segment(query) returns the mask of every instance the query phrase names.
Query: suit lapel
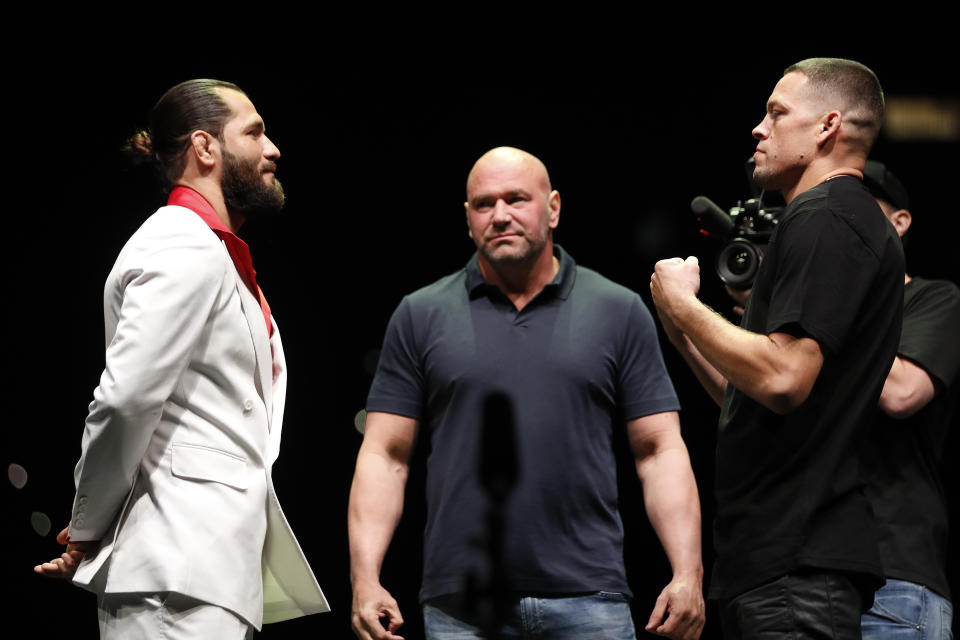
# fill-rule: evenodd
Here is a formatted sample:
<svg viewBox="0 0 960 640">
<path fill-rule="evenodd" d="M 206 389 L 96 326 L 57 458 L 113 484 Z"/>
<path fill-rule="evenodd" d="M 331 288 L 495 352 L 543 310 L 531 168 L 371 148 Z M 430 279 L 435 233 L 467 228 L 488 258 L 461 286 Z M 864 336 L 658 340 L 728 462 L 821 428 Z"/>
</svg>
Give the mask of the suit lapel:
<svg viewBox="0 0 960 640">
<path fill-rule="evenodd" d="M 268 458 L 270 465 L 276 460 L 279 450 L 285 404 L 286 378 L 286 371 L 285 358 L 279 330 L 271 315 L 274 330 L 271 336 L 271 354 L 273 358 L 273 364 L 272 371 L 273 391 L 271 395 L 272 403 L 272 410 L 270 416 L 270 432 L 271 452 Z"/>
<path fill-rule="evenodd" d="M 265 403 L 269 428 L 272 423 L 273 403 L 273 361 L 268 333 L 260 305 L 246 286 L 231 262 L 231 269 L 235 277 L 235 285 L 241 302 L 241 306 L 249 329 L 255 352 L 257 373 L 255 381 L 257 390 Z"/>
</svg>

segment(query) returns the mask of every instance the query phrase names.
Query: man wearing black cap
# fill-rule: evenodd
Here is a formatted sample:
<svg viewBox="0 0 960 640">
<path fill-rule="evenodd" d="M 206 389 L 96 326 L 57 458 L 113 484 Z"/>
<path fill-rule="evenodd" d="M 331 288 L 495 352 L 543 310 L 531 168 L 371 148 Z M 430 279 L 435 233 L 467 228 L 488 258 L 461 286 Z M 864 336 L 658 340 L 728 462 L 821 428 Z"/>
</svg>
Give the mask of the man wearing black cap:
<svg viewBox="0 0 960 640">
<path fill-rule="evenodd" d="M 903 329 L 896 358 L 882 390 L 876 427 L 871 431 L 865 460 L 868 480 L 868 491 L 880 529 L 880 550 L 887 584 L 876 592 L 873 607 L 862 618 L 863 639 L 947 637 L 953 615 L 945 569 L 948 521 L 947 506 L 939 471 L 944 441 L 958 398 L 958 375 L 960 371 L 960 343 L 953 339 L 943 340 L 960 326 L 960 289 L 950 281 L 905 277 Z M 907 193 L 902 184 L 882 163 L 869 160 L 864 170 L 864 182 L 902 239 L 912 223 Z M 901 635 L 912 629 L 912 635 Z"/>
</svg>

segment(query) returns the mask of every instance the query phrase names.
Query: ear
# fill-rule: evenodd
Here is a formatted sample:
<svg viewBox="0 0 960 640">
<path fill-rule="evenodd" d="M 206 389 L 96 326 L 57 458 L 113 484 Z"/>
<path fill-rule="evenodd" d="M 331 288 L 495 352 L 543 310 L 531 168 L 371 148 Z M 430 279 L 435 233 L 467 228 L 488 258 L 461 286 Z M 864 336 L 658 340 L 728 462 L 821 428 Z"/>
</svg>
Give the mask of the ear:
<svg viewBox="0 0 960 640">
<path fill-rule="evenodd" d="M 559 221 L 561 205 L 561 201 L 559 191 L 553 190 L 548 197 L 549 227 L 551 229 L 557 228 Z"/>
<path fill-rule="evenodd" d="M 818 147 L 822 147 L 832 138 L 838 135 L 842 122 L 842 116 L 841 112 L 834 110 L 822 116 L 819 122 L 820 128 L 817 135 L 817 143 Z"/>
<path fill-rule="evenodd" d="M 898 234 L 902 239 L 912 224 L 912 216 L 908 210 L 904 209 L 900 209 L 887 216 L 891 223 L 897 231 Z"/>
<path fill-rule="evenodd" d="M 191 152 L 202 167 L 211 168 L 216 164 L 216 158 L 219 153 L 218 143 L 217 139 L 205 131 L 197 130 L 190 134 Z"/>
<path fill-rule="evenodd" d="M 472 230 L 469 223 L 469 211 L 470 207 L 468 202 L 464 202 L 465 218 L 468 228 L 468 236 L 472 239 L 473 237 Z"/>
</svg>

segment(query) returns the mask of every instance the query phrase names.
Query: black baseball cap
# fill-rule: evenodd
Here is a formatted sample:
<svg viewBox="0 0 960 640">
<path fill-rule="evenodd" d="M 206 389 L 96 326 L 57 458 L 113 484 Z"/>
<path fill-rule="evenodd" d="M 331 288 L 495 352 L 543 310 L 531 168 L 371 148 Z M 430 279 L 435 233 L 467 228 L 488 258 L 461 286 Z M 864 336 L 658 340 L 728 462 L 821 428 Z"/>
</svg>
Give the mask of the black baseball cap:
<svg viewBox="0 0 960 640">
<path fill-rule="evenodd" d="M 906 189 L 900 181 L 883 163 L 873 160 L 867 160 L 864 170 L 863 182 L 874 197 L 882 199 L 899 209 L 908 209 L 910 204 Z"/>
</svg>

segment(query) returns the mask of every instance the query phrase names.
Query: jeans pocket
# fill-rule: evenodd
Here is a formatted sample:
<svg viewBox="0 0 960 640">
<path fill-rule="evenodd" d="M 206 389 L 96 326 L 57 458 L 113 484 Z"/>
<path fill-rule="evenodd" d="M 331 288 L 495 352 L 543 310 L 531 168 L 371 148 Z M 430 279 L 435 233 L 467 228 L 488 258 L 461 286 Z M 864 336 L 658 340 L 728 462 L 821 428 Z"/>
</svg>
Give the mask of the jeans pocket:
<svg viewBox="0 0 960 640">
<path fill-rule="evenodd" d="M 953 640 L 952 626 L 953 610 L 952 605 L 947 599 L 941 599 L 940 602 L 941 640 Z"/>
<path fill-rule="evenodd" d="M 882 619 L 916 628 L 921 624 L 923 613 L 923 605 L 922 596 L 903 593 L 882 595 L 878 593 L 873 606 L 868 613 Z"/>
</svg>

